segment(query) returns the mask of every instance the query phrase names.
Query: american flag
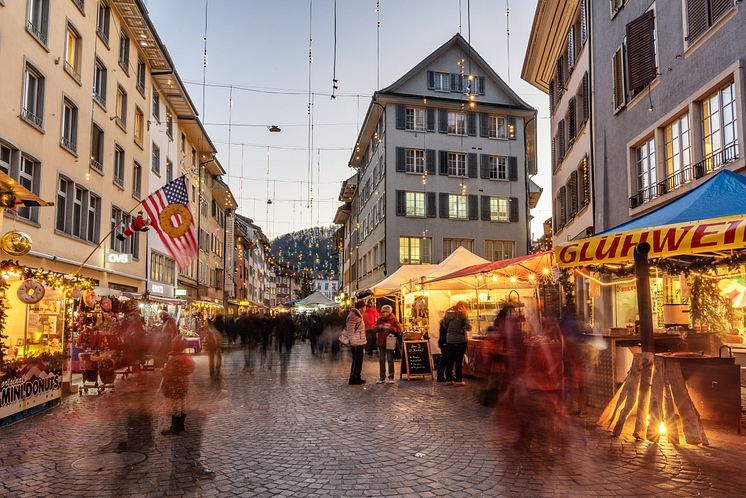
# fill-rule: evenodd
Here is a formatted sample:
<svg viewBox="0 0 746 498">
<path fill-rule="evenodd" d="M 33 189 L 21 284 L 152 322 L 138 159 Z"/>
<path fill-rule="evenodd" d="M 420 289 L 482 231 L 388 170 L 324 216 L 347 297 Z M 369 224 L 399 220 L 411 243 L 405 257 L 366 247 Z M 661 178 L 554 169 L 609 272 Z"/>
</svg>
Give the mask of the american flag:
<svg viewBox="0 0 746 498">
<path fill-rule="evenodd" d="M 198 255 L 198 248 L 193 215 L 189 221 L 189 228 L 182 236 L 175 238 L 164 232 L 160 224 L 160 213 L 170 204 L 183 204 L 189 210 L 189 202 L 185 176 L 180 176 L 167 184 L 144 200 L 143 205 L 150 219 L 150 226 L 154 227 L 160 238 L 176 262 L 179 269 L 185 269 Z M 184 222 L 179 216 L 174 216 L 172 222 L 177 226 Z"/>
</svg>

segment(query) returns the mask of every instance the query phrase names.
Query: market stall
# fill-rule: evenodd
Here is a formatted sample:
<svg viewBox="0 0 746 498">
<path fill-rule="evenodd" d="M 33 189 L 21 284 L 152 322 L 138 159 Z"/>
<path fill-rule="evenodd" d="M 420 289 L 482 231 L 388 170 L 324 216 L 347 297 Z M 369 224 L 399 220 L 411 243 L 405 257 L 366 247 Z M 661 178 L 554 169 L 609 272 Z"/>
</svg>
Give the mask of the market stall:
<svg viewBox="0 0 746 498">
<path fill-rule="evenodd" d="M 434 303 L 442 302 L 441 309 L 436 310 L 439 317 L 458 301 L 466 301 L 469 311 L 469 318 L 472 328 L 468 338 L 464 366 L 466 372 L 476 375 L 486 375 L 492 372 L 494 360 L 504 353 L 504 338 L 496 336 L 492 327 L 499 313 L 509 313 L 516 329 L 528 340 L 543 331 L 541 321 L 544 314 L 544 300 L 539 290 L 543 286 L 557 287 L 550 274 L 554 256 L 550 251 L 469 266 L 422 283 L 424 291 L 435 298 Z"/>
<path fill-rule="evenodd" d="M 439 353 L 437 342 L 439 324 L 446 310 L 451 306 L 452 295 L 449 290 L 436 289 L 436 293 L 430 290 L 426 283 L 465 268 L 488 263 L 485 259 L 478 256 L 463 247 L 459 247 L 439 264 L 427 271 L 401 283 L 401 309 L 402 323 L 405 337 L 423 337 L 434 338 L 436 342 L 431 341 L 431 346 L 435 354 Z M 469 290 L 468 286 L 459 289 L 455 288 L 452 290 Z"/>
<path fill-rule="evenodd" d="M 746 177 L 724 170 L 673 201 L 640 217 L 590 238 L 562 243 L 555 248 L 557 263 L 566 273 L 568 296 L 572 299 L 572 282 L 590 281 L 590 298 L 594 312 L 592 324 L 597 332 L 595 340 L 607 345 L 606 353 L 588 355 L 593 393 L 608 409 L 601 421 L 619 434 L 630 414 L 635 413 L 635 436 L 656 439 L 658 426 L 676 429 L 675 417 L 681 417 L 687 442 L 707 442 L 699 419 L 725 423 L 740 429 L 740 400 L 739 371 L 734 359 L 718 346 L 723 342 L 742 343 L 746 333 L 746 288 L 743 284 L 746 273 Z M 713 392 L 718 390 L 719 410 L 711 410 Z M 686 366 L 680 364 L 682 358 L 688 358 Z"/>
<path fill-rule="evenodd" d="M 9 260 L 0 263 L 0 296 L 4 309 L 0 314 L 0 354 L 2 358 L 0 374 L 0 425 L 14 421 L 56 403 L 62 394 L 63 382 L 69 382 L 70 376 L 69 364 L 66 360 L 69 350 L 65 347 L 71 341 L 74 311 L 83 293 L 92 291 L 93 282 L 85 278 L 74 277 L 45 270 L 23 266 Z"/>
</svg>

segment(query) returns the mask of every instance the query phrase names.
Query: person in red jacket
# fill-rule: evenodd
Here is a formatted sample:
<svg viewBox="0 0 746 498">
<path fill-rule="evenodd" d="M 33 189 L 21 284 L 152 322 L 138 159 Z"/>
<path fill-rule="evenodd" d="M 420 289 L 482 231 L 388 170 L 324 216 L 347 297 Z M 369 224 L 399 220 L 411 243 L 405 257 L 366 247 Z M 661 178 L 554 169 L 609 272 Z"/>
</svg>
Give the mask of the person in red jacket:
<svg viewBox="0 0 746 498">
<path fill-rule="evenodd" d="M 368 353 L 368 356 L 372 356 L 373 352 L 376 348 L 376 324 L 380 315 L 372 300 L 371 300 L 366 303 L 365 311 L 363 314 L 363 320 L 365 325 L 366 335 L 366 349 Z"/>
<path fill-rule="evenodd" d="M 397 339 L 401 331 L 401 325 L 392 311 L 392 307 L 388 305 L 384 305 L 381 309 L 381 315 L 378 319 L 375 326 L 376 336 L 376 346 L 378 347 L 379 355 L 380 376 L 377 383 L 381 384 L 385 382 L 388 384 L 394 384 L 394 354 L 395 346 L 389 350 L 390 340 L 387 346 L 387 340 L 390 335 L 394 335 Z M 386 362 L 388 362 L 388 378 L 386 378 Z"/>
</svg>

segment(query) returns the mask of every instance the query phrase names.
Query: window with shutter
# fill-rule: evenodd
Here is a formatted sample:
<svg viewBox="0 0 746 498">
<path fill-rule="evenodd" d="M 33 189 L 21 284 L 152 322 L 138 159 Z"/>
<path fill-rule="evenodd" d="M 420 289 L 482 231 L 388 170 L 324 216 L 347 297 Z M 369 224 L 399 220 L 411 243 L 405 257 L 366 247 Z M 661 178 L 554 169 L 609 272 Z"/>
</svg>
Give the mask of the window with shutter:
<svg viewBox="0 0 746 498">
<path fill-rule="evenodd" d="M 558 149 L 557 151 L 558 163 L 561 162 L 564 157 L 565 153 L 565 121 L 561 120 L 558 124 Z"/>
<path fill-rule="evenodd" d="M 565 89 L 565 62 L 563 54 L 557 59 L 556 78 L 555 77 L 557 88 L 556 87 L 557 94 L 557 98 L 559 99 L 563 93 Z"/>
<path fill-rule="evenodd" d="M 591 194 L 589 159 L 587 154 L 582 160 L 578 169 L 578 177 L 577 181 L 578 185 L 578 201 L 580 205 L 579 210 L 590 204 Z"/>
<path fill-rule="evenodd" d="M 657 77 L 657 68 L 655 46 L 655 20 L 654 11 L 650 10 L 626 25 L 626 55 L 627 87 L 633 96 L 636 95 Z"/>
<path fill-rule="evenodd" d="M 733 0 L 709 0 L 710 14 L 710 24 L 712 25 L 726 13 L 733 5 Z"/>
<path fill-rule="evenodd" d="M 686 40 L 690 46 L 704 34 L 707 30 L 730 10 L 734 5 L 733 0 L 686 0 L 687 32 Z"/>
<path fill-rule="evenodd" d="M 554 115 L 555 105 L 555 84 L 554 80 L 553 80 L 549 82 L 549 103 L 550 115 Z"/>
<path fill-rule="evenodd" d="M 581 0 L 580 11 L 580 40 L 581 44 L 585 44 L 587 40 L 588 36 L 588 21 L 587 0 Z"/>
<path fill-rule="evenodd" d="M 572 97 L 569 101 L 568 106 L 568 119 L 567 123 L 568 129 L 568 142 L 571 143 L 573 142 L 576 136 L 577 127 L 576 118 L 576 97 Z"/>
<path fill-rule="evenodd" d="M 617 49 L 612 59 L 613 89 L 613 95 L 614 99 L 613 103 L 615 112 L 621 109 L 626 105 L 626 80 L 624 72 L 625 71 L 624 56 L 624 44 Z"/>
<path fill-rule="evenodd" d="M 577 179 L 577 171 L 573 171 L 570 176 L 568 180 L 567 187 L 568 205 L 568 217 L 570 218 L 574 217 L 578 210 Z"/>
<path fill-rule="evenodd" d="M 557 140 L 556 136 L 552 138 L 551 149 L 551 157 L 552 171 L 555 172 L 557 168 Z"/>
<path fill-rule="evenodd" d="M 590 116 L 590 105 L 591 101 L 590 96 L 590 85 L 588 72 L 583 74 L 582 87 L 582 103 L 583 123 L 587 122 Z"/>
<path fill-rule="evenodd" d="M 567 56 L 567 64 L 568 72 L 572 72 L 575 64 L 575 25 L 569 27 L 567 34 L 567 48 L 566 52 Z"/>
<path fill-rule="evenodd" d="M 561 186 L 559 190 L 559 198 L 558 202 L 559 212 L 559 226 L 560 228 L 565 226 L 567 219 L 567 214 L 566 207 L 567 209 L 566 198 L 566 186 Z"/>
</svg>

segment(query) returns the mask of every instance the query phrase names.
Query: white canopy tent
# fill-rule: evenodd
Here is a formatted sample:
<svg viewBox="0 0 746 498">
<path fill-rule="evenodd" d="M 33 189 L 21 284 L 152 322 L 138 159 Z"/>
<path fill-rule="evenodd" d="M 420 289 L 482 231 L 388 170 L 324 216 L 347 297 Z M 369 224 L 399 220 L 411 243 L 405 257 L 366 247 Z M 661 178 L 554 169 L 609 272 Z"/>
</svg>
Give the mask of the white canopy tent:
<svg viewBox="0 0 746 498">
<path fill-rule="evenodd" d="M 403 285 L 413 280 L 418 279 L 436 267 L 431 264 L 421 264 L 419 265 L 403 265 L 392 274 L 373 286 L 370 287 L 371 297 L 382 297 L 396 294 L 400 292 Z"/>
<path fill-rule="evenodd" d="M 488 263 L 488 261 L 463 247 L 459 247 L 439 264 L 418 278 L 410 280 L 402 286 L 403 296 L 409 294 L 410 298 L 404 297 L 405 310 L 409 310 L 412 304 L 410 300 L 413 294 L 423 293 L 426 297 L 429 318 L 428 323 L 429 335 L 431 339 L 431 350 L 435 353 L 439 352 L 437 341 L 439 323 L 450 304 L 449 295 L 444 292 L 430 292 L 428 288 L 422 286 L 423 282 L 447 275 L 471 266 Z"/>
<path fill-rule="evenodd" d="M 323 308 L 338 307 L 337 303 L 330 299 L 320 292 L 316 291 L 303 299 L 295 303 L 296 309 L 303 308 Z"/>
</svg>

